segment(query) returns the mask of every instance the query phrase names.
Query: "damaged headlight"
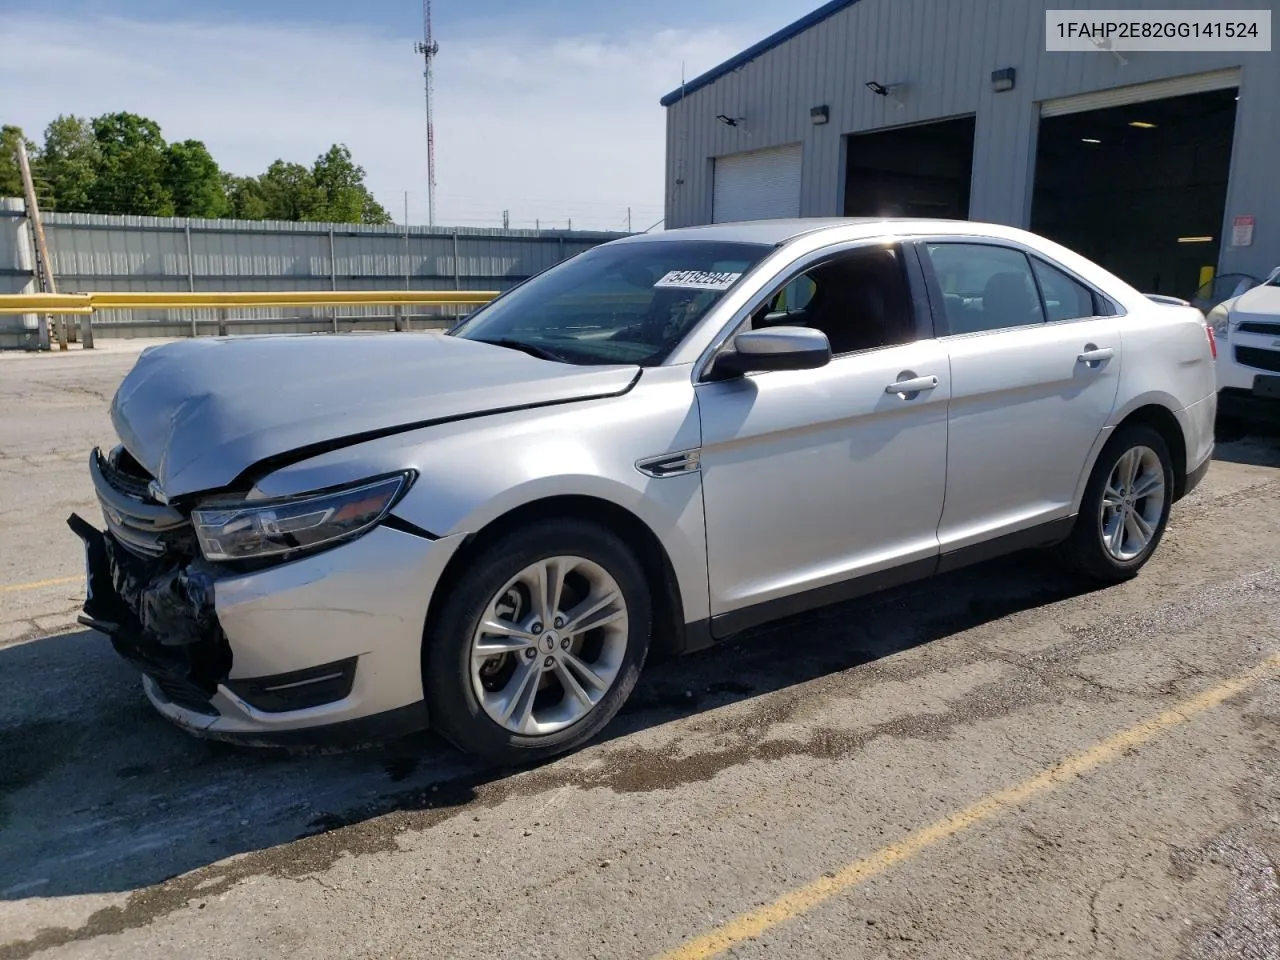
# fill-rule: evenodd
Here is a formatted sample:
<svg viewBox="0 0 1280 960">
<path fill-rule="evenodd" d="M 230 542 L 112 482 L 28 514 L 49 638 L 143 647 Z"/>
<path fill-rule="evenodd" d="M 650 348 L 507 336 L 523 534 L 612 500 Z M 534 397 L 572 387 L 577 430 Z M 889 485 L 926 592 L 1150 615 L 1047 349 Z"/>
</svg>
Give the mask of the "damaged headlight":
<svg viewBox="0 0 1280 960">
<path fill-rule="evenodd" d="M 270 501 L 246 501 L 230 504 L 208 504 L 191 512 L 192 521 L 203 555 L 210 561 L 250 560 L 311 549 L 358 536 L 382 520 L 413 480 L 410 472 L 323 493 Z"/>
</svg>

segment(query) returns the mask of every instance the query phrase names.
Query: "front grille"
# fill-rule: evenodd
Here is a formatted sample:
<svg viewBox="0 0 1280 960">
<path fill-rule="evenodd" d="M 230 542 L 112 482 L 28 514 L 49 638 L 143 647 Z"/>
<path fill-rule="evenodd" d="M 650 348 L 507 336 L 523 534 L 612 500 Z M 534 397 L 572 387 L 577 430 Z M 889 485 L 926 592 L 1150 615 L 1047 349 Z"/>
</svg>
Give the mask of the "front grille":
<svg viewBox="0 0 1280 960">
<path fill-rule="evenodd" d="M 173 508 L 155 501 L 148 492 L 149 480 L 145 471 L 119 447 L 109 458 L 96 449 L 91 458 L 91 476 L 110 532 L 123 546 L 139 556 L 158 557 L 173 549 L 193 550 L 194 542 L 187 518 Z"/>
<path fill-rule="evenodd" d="M 145 501 L 151 499 L 148 487 L 151 478 L 147 473 L 123 448 L 117 448 L 110 456 L 104 457 L 99 454 L 99 467 L 104 477 L 113 488 L 132 497 Z"/>
<path fill-rule="evenodd" d="M 1280 323 L 1273 323 L 1253 321 L 1248 321 L 1242 323 L 1236 328 L 1238 332 L 1275 336 L 1280 336 Z"/>
<path fill-rule="evenodd" d="M 1276 351 L 1250 347 L 1236 346 L 1235 351 L 1235 358 L 1238 363 L 1257 369 L 1275 372 L 1280 372 L 1280 351 Z"/>
</svg>

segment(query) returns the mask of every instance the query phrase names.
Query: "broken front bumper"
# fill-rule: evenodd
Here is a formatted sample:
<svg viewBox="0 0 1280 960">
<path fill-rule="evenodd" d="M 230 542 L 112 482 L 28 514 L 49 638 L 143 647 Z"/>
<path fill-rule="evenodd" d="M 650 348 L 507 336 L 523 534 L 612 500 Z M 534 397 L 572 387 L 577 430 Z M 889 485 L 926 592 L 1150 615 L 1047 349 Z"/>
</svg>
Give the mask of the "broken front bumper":
<svg viewBox="0 0 1280 960">
<path fill-rule="evenodd" d="M 219 678 L 229 676 L 233 654 L 214 613 L 212 572 L 196 564 L 185 567 L 162 558 L 142 558 L 130 552 L 112 535 L 98 530 L 74 513 L 67 523 L 86 545 L 87 596 L 80 622 L 108 635 L 117 653 L 140 668 L 167 700 L 191 712 L 211 717 L 217 714 L 210 702 Z"/>
<path fill-rule="evenodd" d="M 206 736 L 250 742 L 329 741 L 337 739 L 377 739 L 426 726 L 421 677 L 421 644 L 428 605 L 435 585 L 462 537 L 434 540 L 382 526 L 332 549 L 249 573 L 235 573 L 194 557 L 190 548 L 143 555 L 115 533 L 125 504 L 101 497 L 110 529 L 104 533 L 74 514 L 68 523 L 85 544 L 89 588 L 82 621 L 109 636 L 116 651 L 143 671 L 145 692 L 160 712 L 183 727 Z"/>
</svg>

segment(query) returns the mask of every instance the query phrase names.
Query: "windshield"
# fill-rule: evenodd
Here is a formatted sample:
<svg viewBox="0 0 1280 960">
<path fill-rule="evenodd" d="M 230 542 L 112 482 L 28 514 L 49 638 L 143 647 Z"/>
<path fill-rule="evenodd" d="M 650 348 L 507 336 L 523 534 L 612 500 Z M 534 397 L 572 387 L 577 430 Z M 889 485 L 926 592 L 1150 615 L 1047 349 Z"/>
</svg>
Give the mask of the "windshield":
<svg viewBox="0 0 1280 960">
<path fill-rule="evenodd" d="M 1280 267 L 1277 267 L 1272 273 L 1266 282 L 1267 285 L 1280 287 Z"/>
<path fill-rule="evenodd" d="M 653 240 L 600 246 L 546 271 L 488 305 L 453 330 L 451 335 L 525 350 L 537 356 L 579 364 L 660 364 L 708 311 L 747 272 L 773 249 L 767 245 L 697 240 Z"/>
</svg>

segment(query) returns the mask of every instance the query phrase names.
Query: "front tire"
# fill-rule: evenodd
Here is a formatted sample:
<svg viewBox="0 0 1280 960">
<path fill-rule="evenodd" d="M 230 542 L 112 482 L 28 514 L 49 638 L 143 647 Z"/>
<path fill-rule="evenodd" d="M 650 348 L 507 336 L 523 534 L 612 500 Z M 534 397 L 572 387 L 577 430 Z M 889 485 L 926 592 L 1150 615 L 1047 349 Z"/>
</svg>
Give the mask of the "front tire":
<svg viewBox="0 0 1280 960">
<path fill-rule="evenodd" d="M 1151 558 L 1163 535 L 1172 506 L 1174 475 L 1169 447 L 1158 431 L 1140 423 L 1120 428 L 1105 446 L 1090 476 L 1073 531 L 1060 550 L 1065 561 L 1074 569 L 1101 582 L 1116 583 L 1133 578 Z"/>
<path fill-rule="evenodd" d="M 642 566 L 622 541 L 609 530 L 585 520 L 544 520 L 506 534 L 470 558 L 426 637 L 423 656 L 424 686 L 434 728 L 461 749 L 502 767 L 530 764 L 576 748 L 598 733 L 618 711 L 635 686 L 649 647 L 651 624 L 650 590 Z"/>
</svg>

